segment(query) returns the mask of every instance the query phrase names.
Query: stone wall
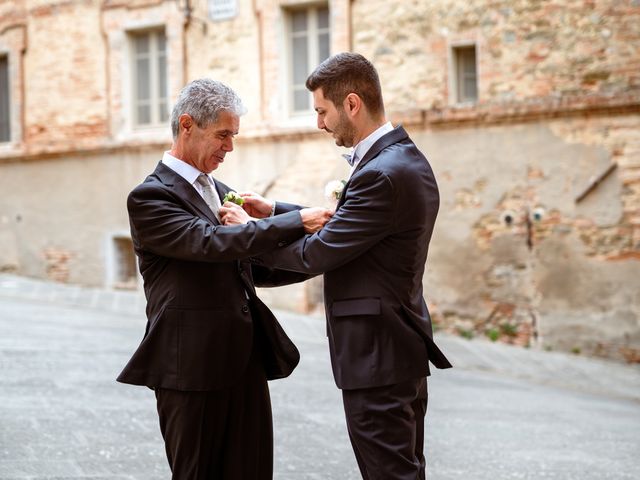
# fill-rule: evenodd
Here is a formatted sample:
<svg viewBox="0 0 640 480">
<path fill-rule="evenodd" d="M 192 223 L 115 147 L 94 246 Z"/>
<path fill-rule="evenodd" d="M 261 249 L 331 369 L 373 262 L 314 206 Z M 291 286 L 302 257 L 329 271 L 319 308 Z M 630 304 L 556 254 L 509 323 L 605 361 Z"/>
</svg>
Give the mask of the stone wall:
<svg viewBox="0 0 640 480">
<path fill-rule="evenodd" d="M 379 70 L 384 85 L 387 104 L 395 110 L 442 108 L 450 104 L 451 48 L 457 45 L 476 43 L 478 49 L 479 97 L 482 103 L 520 101 L 534 103 L 554 102 L 561 98 L 598 94 L 606 96 L 632 92 L 637 96 L 640 90 L 640 59 L 637 52 L 640 41 L 640 4 L 634 1 L 586 0 L 520 0 L 508 1 L 482 0 L 467 2 L 459 0 L 390 2 L 385 0 L 355 0 L 353 4 L 353 17 L 358 19 L 353 26 L 354 49 L 373 60 Z"/>
<path fill-rule="evenodd" d="M 484 335 L 513 343 L 594 353 L 636 360 L 640 343 L 640 305 L 636 280 L 640 253 L 638 215 L 640 206 L 631 166 L 637 159 L 637 133 L 630 126 L 639 124 L 640 116 L 614 118 L 561 120 L 477 129 L 454 129 L 434 131 L 412 130 L 414 138 L 430 159 L 438 176 L 442 201 L 425 276 L 425 292 L 439 327 L 468 336 Z M 613 161 L 619 165 L 580 202 L 575 200 L 595 176 L 608 170 Z M 614 142 L 592 141 L 605 131 L 616 132 Z"/>
<path fill-rule="evenodd" d="M 640 247 L 640 1 L 634 0 L 522 0 L 506 1 L 330 0 L 333 53 L 352 49 L 370 57 L 380 72 L 388 115 L 396 123 L 403 123 L 432 163 L 440 185 L 442 202 L 425 276 L 425 293 L 438 327 L 467 336 L 483 336 L 510 343 L 585 352 L 636 361 L 640 358 L 640 302 L 637 277 Z M 238 0 L 238 17 L 223 21 L 210 21 L 204 0 L 189 3 L 154 0 L 42 0 L 0 2 L 0 54 L 10 54 L 13 141 L 0 145 L 0 269 L 77 284 L 114 286 L 113 238 L 129 231 L 123 202 L 129 190 L 150 172 L 172 140 L 168 126 L 138 130 L 131 127 L 126 31 L 162 26 L 168 39 L 168 82 L 171 99 L 192 78 L 208 76 L 227 82 L 242 96 L 248 108 L 233 152 L 217 174 L 236 189 L 253 189 L 272 197 L 304 204 L 325 204 L 323 189 L 327 181 L 346 177 L 348 169 L 329 136 L 317 130 L 313 113 L 291 117 L 286 108 L 287 65 L 286 16 L 290 9 L 317 3 L 304 0 Z M 453 97 L 452 48 L 465 45 L 477 46 L 479 102 L 457 105 Z M 321 279 L 262 293 L 271 305 L 309 311 L 321 304 Z"/>
<path fill-rule="evenodd" d="M 10 193 L 1 195 L 1 226 L 0 265 L 23 275 L 91 286 L 113 286 L 114 282 L 109 280 L 110 271 L 117 267 L 112 259 L 113 235 L 128 235 L 129 228 L 126 210 L 126 196 L 154 167 L 161 155 L 161 150 L 141 150 L 77 156 L 66 156 L 53 160 L 7 163 L 2 166 L 0 176 L 0 191 Z"/>
</svg>

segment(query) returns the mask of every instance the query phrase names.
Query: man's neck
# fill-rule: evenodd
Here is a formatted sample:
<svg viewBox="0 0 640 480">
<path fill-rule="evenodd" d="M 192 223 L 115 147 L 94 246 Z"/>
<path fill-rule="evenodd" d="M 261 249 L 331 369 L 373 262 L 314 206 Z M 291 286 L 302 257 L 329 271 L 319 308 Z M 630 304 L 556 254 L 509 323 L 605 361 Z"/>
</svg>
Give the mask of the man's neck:
<svg viewBox="0 0 640 480">
<path fill-rule="evenodd" d="M 360 128 L 353 144 L 354 147 L 360 143 L 361 141 L 365 139 L 375 131 L 386 123 L 387 123 L 386 117 L 382 116 L 380 119 L 367 121 L 361 130 Z"/>
<path fill-rule="evenodd" d="M 180 148 L 180 145 L 174 142 L 169 152 L 170 155 L 177 159 L 182 160 L 183 156 L 182 148 Z"/>
</svg>

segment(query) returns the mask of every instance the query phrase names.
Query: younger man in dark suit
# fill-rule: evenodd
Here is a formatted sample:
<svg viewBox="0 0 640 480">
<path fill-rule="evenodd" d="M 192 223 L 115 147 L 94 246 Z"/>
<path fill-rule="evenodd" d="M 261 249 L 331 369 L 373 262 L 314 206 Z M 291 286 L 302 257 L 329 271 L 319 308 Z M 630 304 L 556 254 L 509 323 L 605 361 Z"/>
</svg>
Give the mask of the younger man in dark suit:
<svg viewBox="0 0 640 480">
<path fill-rule="evenodd" d="M 255 260 L 270 266 L 311 274 L 324 273 L 324 293 L 330 353 L 335 382 L 342 391 L 348 431 L 361 473 L 365 480 L 413 480 L 425 478 L 425 459 L 423 454 L 424 420 L 427 404 L 427 376 L 430 362 L 440 369 L 452 366 L 433 341 L 431 320 L 423 296 L 422 281 L 428 249 L 439 206 L 438 188 L 429 163 L 401 126 L 395 128 L 386 120 L 379 79 L 374 66 L 362 56 L 354 53 L 342 53 L 325 60 L 307 79 L 306 86 L 313 94 L 318 127 L 333 135 L 337 146 L 354 147 L 350 162 L 352 169 L 334 215 L 322 230 Z M 255 215 L 269 213 L 272 203 L 255 195 L 247 195 L 246 208 Z M 278 202 L 275 212 L 285 214 L 299 207 Z"/>
<path fill-rule="evenodd" d="M 267 307 L 256 296 L 254 283 L 269 286 L 302 280 L 306 275 L 284 275 L 251 266 L 246 257 L 263 253 L 323 227 L 330 214 L 324 209 L 305 209 L 254 222 L 238 205 L 220 202 L 230 188 L 208 175 L 225 161 L 226 154 L 233 150 L 233 137 L 238 133 L 240 116 L 245 110 L 235 92 L 220 82 L 203 79 L 191 82 L 182 91 L 173 110 L 171 120 L 174 143 L 152 174 L 131 192 L 127 201 L 132 237 L 144 282 L 148 321 L 142 342 L 118 378 L 120 382 L 148 386 L 155 390 L 161 430 L 174 480 L 270 480 L 272 476 L 272 436 L 271 411 L 267 380 L 289 375 L 299 360 L 298 352 Z M 222 226 L 221 219 L 238 225 Z"/>
</svg>

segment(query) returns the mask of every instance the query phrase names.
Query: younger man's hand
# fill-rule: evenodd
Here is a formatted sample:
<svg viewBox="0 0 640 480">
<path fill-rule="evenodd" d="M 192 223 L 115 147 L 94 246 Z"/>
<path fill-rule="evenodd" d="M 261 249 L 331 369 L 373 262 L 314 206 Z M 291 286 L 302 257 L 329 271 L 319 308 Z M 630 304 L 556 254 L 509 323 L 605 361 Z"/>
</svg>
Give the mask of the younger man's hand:
<svg viewBox="0 0 640 480">
<path fill-rule="evenodd" d="M 316 207 L 311 208 L 305 208 L 300 211 L 305 232 L 311 234 L 318 231 L 329 221 L 334 212 L 326 208 Z"/>
<path fill-rule="evenodd" d="M 254 192 L 241 192 L 240 195 L 244 201 L 243 207 L 250 216 L 256 218 L 265 218 L 270 216 L 273 206 L 273 202 Z"/>
</svg>

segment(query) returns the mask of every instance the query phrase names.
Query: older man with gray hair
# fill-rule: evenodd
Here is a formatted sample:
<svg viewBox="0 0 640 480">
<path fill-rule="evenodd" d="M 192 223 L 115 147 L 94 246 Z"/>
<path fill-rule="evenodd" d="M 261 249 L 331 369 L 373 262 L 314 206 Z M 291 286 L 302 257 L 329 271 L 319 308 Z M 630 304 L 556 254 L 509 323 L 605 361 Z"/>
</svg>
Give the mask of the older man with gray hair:
<svg viewBox="0 0 640 480">
<path fill-rule="evenodd" d="M 174 142 L 153 173 L 130 193 L 127 203 L 133 242 L 144 284 L 148 321 L 142 342 L 118 378 L 120 382 L 150 387 L 155 390 L 160 426 L 174 480 L 264 480 L 272 478 L 273 460 L 271 408 L 267 380 L 288 376 L 298 363 L 299 353 L 269 310 L 256 296 L 255 285 L 274 286 L 303 280 L 307 276 L 275 271 L 251 265 L 248 258 L 271 250 L 321 228 L 331 215 L 325 208 L 304 209 L 259 220 L 253 219 L 239 206 L 222 200 L 231 189 L 210 176 L 233 149 L 233 139 L 239 129 L 239 118 L 245 110 L 239 98 L 232 89 L 217 81 L 203 79 L 193 81 L 182 90 L 172 113 L 171 120 Z"/>
</svg>

